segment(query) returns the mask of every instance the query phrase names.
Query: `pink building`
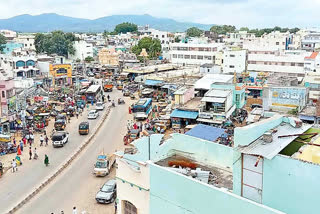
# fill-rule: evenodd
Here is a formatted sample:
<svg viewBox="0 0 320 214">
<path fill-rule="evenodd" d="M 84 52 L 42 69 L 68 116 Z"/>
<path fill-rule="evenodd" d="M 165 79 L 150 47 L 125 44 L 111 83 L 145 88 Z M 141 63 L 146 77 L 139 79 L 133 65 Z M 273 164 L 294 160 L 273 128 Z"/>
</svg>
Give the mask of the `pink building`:
<svg viewBox="0 0 320 214">
<path fill-rule="evenodd" d="M 2 117 L 11 115 L 13 110 L 15 109 L 15 102 L 16 100 L 14 87 L 14 83 L 13 79 L 10 79 L 6 80 L 0 80 L 0 104 L 1 102 L 0 116 Z"/>
</svg>

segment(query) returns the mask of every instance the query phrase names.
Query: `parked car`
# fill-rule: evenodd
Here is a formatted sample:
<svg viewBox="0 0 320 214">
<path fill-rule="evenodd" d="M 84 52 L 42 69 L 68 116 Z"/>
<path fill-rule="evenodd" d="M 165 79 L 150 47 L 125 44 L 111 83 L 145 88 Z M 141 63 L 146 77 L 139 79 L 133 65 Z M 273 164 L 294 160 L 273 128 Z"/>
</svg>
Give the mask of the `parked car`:
<svg viewBox="0 0 320 214">
<path fill-rule="evenodd" d="M 104 110 L 105 106 L 103 102 L 97 102 L 96 105 L 96 110 L 100 111 Z"/>
<path fill-rule="evenodd" d="M 116 192 L 117 188 L 116 184 L 116 180 L 112 179 L 112 180 L 107 181 L 100 189 L 98 193 L 96 195 L 96 201 L 99 203 L 107 204 L 112 203 L 115 201 L 117 193 Z"/>
<path fill-rule="evenodd" d="M 95 76 L 94 73 L 90 72 L 88 72 L 87 75 L 89 77 L 94 77 Z"/>
<path fill-rule="evenodd" d="M 91 110 L 88 114 L 88 119 L 95 119 L 99 116 L 99 112 L 96 110 Z"/>
<path fill-rule="evenodd" d="M 69 134 L 68 132 L 64 131 L 57 131 L 59 132 L 55 132 L 52 136 L 52 139 L 51 137 L 53 147 L 62 147 L 68 142 Z"/>
</svg>

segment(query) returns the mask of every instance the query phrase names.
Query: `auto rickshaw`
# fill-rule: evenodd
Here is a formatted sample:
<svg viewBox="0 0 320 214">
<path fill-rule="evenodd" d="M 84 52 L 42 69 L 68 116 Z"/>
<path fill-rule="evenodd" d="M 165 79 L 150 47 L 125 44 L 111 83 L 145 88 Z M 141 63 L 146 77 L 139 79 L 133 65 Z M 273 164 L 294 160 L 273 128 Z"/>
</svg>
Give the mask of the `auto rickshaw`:
<svg viewBox="0 0 320 214">
<path fill-rule="evenodd" d="M 132 100 L 136 99 L 135 98 L 135 95 L 134 94 L 130 94 L 131 101 Z"/>
<path fill-rule="evenodd" d="M 87 135 L 89 132 L 89 122 L 85 121 L 87 122 L 81 122 L 79 125 L 79 134 L 82 135 Z"/>
<path fill-rule="evenodd" d="M 59 114 L 55 117 L 55 121 L 60 120 L 66 120 L 66 115 L 64 114 Z"/>
<path fill-rule="evenodd" d="M 123 96 L 130 96 L 130 94 L 129 90 L 126 90 L 123 92 Z"/>
<path fill-rule="evenodd" d="M 55 121 L 54 126 L 55 130 L 59 131 L 63 131 L 66 127 L 66 121 L 62 119 L 59 119 Z"/>
<path fill-rule="evenodd" d="M 122 90 L 123 89 L 123 85 L 122 84 L 119 84 L 118 86 L 117 84 L 117 88 L 118 90 Z"/>
</svg>

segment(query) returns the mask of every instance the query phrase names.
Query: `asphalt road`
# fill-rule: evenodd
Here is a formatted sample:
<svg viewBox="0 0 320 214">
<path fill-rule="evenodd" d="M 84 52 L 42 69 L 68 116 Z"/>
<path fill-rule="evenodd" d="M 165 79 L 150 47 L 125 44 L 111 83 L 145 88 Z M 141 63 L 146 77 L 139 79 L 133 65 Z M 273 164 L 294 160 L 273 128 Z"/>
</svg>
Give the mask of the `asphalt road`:
<svg viewBox="0 0 320 214">
<path fill-rule="evenodd" d="M 106 154 L 115 152 L 116 149 L 122 147 L 123 143 L 122 138 L 126 131 L 126 122 L 128 118 L 127 109 L 127 105 L 117 105 L 116 108 L 113 108 L 107 119 L 93 141 L 69 167 L 50 184 L 45 188 L 34 198 L 28 203 L 20 209 L 17 213 L 33 214 L 60 213 L 62 209 L 65 214 L 72 213 L 72 207 L 76 206 L 79 214 L 84 210 L 91 214 L 94 213 L 114 213 L 114 206 L 97 204 L 95 200 L 95 196 L 100 187 L 109 179 L 115 175 L 115 169 L 113 169 L 110 175 L 106 177 L 96 177 L 92 174 L 93 170 L 93 166 L 96 160 L 97 155 L 104 151 Z M 120 92 L 115 89 L 111 96 L 112 97 L 116 97 L 120 96 Z"/>
</svg>

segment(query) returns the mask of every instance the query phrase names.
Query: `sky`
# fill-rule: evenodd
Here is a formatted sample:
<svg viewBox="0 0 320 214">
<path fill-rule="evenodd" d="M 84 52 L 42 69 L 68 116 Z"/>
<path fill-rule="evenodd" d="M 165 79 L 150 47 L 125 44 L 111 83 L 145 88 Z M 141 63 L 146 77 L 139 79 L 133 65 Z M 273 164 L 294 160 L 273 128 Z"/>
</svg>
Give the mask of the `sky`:
<svg viewBox="0 0 320 214">
<path fill-rule="evenodd" d="M 238 27 L 244 27 L 255 28 L 280 26 L 283 27 L 320 27 L 320 14 L 319 10 L 320 6 L 320 0 L 0 0 L 0 7 L 1 11 L 0 16 L 1 19 L 8 18 L 18 15 L 25 14 L 37 15 L 43 13 L 56 13 L 62 15 L 80 18 L 86 18 L 93 19 L 111 15 L 128 14 L 148 14 L 157 17 L 168 18 L 172 18 L 178 21 L 203 23 L 204 24 L 229 24 Z"/>
</svg>

